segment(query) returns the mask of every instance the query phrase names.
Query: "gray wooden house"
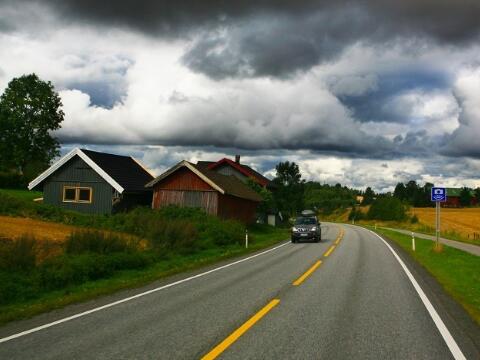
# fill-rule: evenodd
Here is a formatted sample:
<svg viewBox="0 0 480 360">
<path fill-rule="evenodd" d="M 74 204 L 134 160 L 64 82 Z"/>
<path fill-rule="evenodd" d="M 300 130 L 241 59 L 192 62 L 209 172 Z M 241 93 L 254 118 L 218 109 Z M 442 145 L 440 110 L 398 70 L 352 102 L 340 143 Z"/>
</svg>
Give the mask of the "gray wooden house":
<svg viewBox="0 0 480 360">
<path fill-rule="evenodd" d="M 152 190 L 145 188 L 145 184 L 154 179 L 153 175 L 136 160 L 132 157 L 104 153 L 76 148 L 61 158 L 28 185 L 28 189 L 43 191 L 43 199 L 44 203 L 61 207 L 65 209 L 88 213 L 107 214 L 128 209 L 137 206 L 144 205 L 149 206 L 152 201 Z"/>
</svg>

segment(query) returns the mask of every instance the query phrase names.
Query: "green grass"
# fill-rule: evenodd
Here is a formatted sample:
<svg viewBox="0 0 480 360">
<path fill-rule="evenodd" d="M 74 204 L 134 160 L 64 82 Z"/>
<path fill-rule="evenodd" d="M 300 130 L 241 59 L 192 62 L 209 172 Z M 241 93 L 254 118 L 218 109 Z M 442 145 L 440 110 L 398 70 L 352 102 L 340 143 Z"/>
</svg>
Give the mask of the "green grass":
<svg viewBox="0 0 480 360">
<path fill-rule="evenodd" d="M 162 257 L 146 268 L 137 270 L 128 270 L 118 271 L 108 278 L 85 282 L 79 285 L 69 287 L 59 290 L 43 292 L 33 299 L 26 301 L 20 301 L 8 305 L 0 306 L 0 324 L 33 316 L 40 313 L 63 307 L 76 302 L 85 301 L 103 295 L 110 294 L 123 289 L 138 287 L 177 273 L 196 269 L 223 260 L 249 253 L 275 244 L 289 238 L 289 229 L 272 228 L 265 225 L 261 226 L 255 225 L 250 230 L 249 248 L 245 250 L 244 246 L 234 245 L 223 247 L 215 247 L 190 254 L 177 254 L 171 253 Z"/>
<path fill-rule="evenodd" d="M 480 324 L 480 257 L 443 245 L 443 251 L 438 253 L 434 251 L 434 241 L 416 238 L 416 252 L 412 251 L 411 244 L 411 236 L 384 229 L 379 229 L 375 232 L 386 236 L 398 244 L 433 275 L 448 293 L 462 305 L 472 317 Z"/>
<path fill-rule="evenodd" d="M 24 200 L 33 201 L 34 199 L 43 197 L 43 193 L 38 191 L 21 190 L 15 189 L 0 189 L 0 192 L 19 199 Z"/>
</svg>

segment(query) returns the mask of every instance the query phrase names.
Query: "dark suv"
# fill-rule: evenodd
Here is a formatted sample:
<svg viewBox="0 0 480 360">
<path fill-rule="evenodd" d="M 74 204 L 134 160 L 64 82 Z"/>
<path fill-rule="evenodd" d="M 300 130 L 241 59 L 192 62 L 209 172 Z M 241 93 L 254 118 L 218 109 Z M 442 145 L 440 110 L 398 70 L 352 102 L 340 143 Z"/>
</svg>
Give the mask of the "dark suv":
<svg viewBox="0 0 480 360">
<path fill-rule="evenodd" d="M 292 228 L 291 239 L 292 243 L 304 240 L 312 240 L 316 242 L 321 242 L 321 226 L 316 216 L 310 215 L 307 216 L 303 215 L 296 218 L 295 224 Z"/>
</svg>

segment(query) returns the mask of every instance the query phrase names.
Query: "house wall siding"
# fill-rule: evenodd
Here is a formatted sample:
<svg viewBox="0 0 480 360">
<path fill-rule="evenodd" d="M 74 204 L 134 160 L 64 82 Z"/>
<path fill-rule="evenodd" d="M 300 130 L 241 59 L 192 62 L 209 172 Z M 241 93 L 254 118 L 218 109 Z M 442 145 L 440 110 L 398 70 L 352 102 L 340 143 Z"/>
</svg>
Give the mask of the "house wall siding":
<svg viewBox="0 0 480 360">
<path fill-rule="evenodd" d="M 58 170 L 44 181 L 43 190 L 44 203 L 54 205 L 65 209 L 88 213 L 105 214 L 111 213 L 112 209 L 112 198 L 113 188 L 80 158 L 76 156 Z M 63 186 L 83 186 L 92 188 L 92 203 L 63 203 Z"/>
<path fill-rule="evenodd" d="M 165 206 L 174 205 L 181 207 L 194 207 L 203 209 L 207 213 L 213 215 L 217 215 L 218 207 L 218 193 L 214 191 L 198 191 L 157 189 L 154 192 L 152 208 L 157 209 Z"/>
<path fill-rule="evenodd" d="M 169 190 L 213 190 L 213 188 L 190 170 L 186 168 L 182 168 L 172 175 L 163 180 L 154 187 Z"/>
<path fill-rule="evenodd" d="M 218 215 L 225 219 L 235 219 L 243 222 L 247 224 L 253 223 L 255 220 L 256 211 L 258 203 L 244 199 L 239 198 L 229 195 L 223 195 L 219 194 L 218 209 Z"/>
</svg>

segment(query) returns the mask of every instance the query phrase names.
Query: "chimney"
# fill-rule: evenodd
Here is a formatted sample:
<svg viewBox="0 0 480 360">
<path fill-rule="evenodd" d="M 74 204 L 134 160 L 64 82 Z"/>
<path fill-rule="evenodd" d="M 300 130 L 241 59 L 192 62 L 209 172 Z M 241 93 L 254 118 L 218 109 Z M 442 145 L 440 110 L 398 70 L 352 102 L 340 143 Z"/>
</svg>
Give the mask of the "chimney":
<svg viewBox="0 0 480 360">
<path fill-rule="evenodd" d="M 235 155 L 235 162 L 238 164 L 240 164 L 240 155 Z"/>
</svg>

